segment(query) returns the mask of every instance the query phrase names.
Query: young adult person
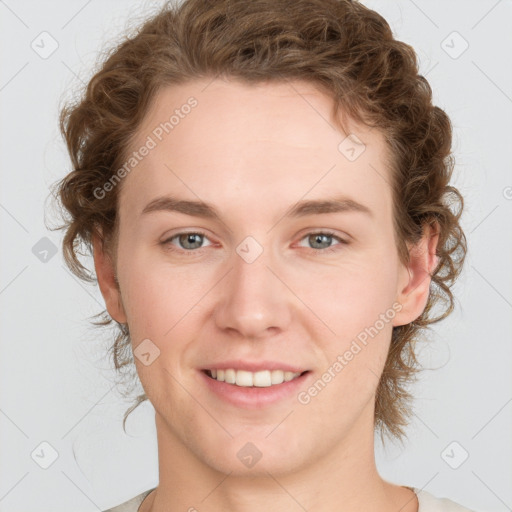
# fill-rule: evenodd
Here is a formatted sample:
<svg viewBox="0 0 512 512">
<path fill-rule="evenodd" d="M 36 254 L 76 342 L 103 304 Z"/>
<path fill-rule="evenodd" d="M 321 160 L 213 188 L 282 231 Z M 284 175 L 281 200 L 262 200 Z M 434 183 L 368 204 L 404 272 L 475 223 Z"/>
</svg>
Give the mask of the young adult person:
<svg viewBox="0 0 512 512">
<path fill-rule="evenodd" d="M 414 487 L 387 482 L 378 474 L 374 456 L 374 431 L 401 438 L 407 423 L 411 397 L 406 388 L 418 369 L 413 344 L 428 325 L 448 315 L 454 306 L 450 287 L 460 272 L 467 246 L 459 221 L 463 199 L 450 182 L 453 165 L 450 119 L 433 103 L 429 84 L 419 73 L 414 49 L 394 38 L 385 19 L 354 0 L 187 0 L 177 5 L 168 4 L 114 50 L 88 84 L 82 98 L 62 111 L 61 124 L 74 168 L 59 184 L 59 198 L 69 215 L 63 245 L 69 267 L 83 279 L 93 279 L 79 261 L 76 242 L 83 241 L 93 254 L 97 280 L 106 304 L 105 323 L 114 322 L 119 331 L 112 348 L 117 369 L 134 363 L 145 393 L 136 403 L 149 399 L 156 410 L 159 465 L 159 485 L 110 511 L 114 512 L 243 511 L 272 510 L 418 512 L 469 510 Z"/>
</svg>

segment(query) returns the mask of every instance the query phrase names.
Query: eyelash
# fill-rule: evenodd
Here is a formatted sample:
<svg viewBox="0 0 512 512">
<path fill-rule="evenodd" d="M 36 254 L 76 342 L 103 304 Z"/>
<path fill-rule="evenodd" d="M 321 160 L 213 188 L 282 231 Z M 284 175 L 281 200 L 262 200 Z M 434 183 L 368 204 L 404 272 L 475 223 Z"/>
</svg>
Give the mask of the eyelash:
<svg viewBox="0 0 512 512">
<path fill-rule="evenodd" d="M 207 233 L 198 230 L 196 231 L 180 232 L 160 243 L 169 251 L 176 252 L 190 256 L 201 254 L 204 248 L 192 249 L 189 250 L 177 248 L 171 243 L 171 241 L 183 235 L 196 234 L 208 239 Z M 306 248 L 316 254 L 334 253 L 341 249 L 335 248 L 339 245 L 349 245 L 349 242 L 341 238 L 331 231 L 327 229 L 320 231 L 313 231 L 305 234 L 300 240 L 301 241 L 306 238 L 313 235 L 326 235 L 335 239 L 339 242 L 339 244 L 322 249 Z"/>
</svg>

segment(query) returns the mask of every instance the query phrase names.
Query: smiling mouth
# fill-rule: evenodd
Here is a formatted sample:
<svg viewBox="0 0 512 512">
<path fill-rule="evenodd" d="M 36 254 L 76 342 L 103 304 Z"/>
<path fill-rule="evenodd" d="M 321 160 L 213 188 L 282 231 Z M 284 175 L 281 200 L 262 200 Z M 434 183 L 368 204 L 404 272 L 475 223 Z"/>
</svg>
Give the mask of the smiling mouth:
<svg viewBox="0 0 512 512">
<path fill-rule="evenodd" d="M 308 371 L 300 372 L 294 372 L 279 370 L 265 370 L 254 372 L 244 370 L 228 369 L 207 369 L 202 371 L 210 378 L 219 382 L 223 382 L 241 387 L 270 387 L 277 386 L 286 382 L 289 382 L 309 372 Z"/>
</svg>

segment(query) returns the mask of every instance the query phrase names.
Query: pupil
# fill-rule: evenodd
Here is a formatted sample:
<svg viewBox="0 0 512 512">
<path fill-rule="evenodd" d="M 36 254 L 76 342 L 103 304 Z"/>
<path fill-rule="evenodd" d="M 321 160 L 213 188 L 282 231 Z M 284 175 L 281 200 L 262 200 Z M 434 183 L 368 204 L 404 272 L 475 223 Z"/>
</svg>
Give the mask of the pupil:
<svg viewBox="0 0 512 512">
<path fill-rule="evenodd" d="M 184 247 L 188 249 L 192 248 L 196 248 L 201 245 L 201 235 L 192 233 L 184 235 L 184 240 L 185 244 Z M 187 244 L 190 244 L 194 247 L 191 247 Z"/>
<path fill-rule="evenodd" d="M 316 243 L 320 244 L 324 243 L 322 244 L 329 246 L 329 242 L 332 235 L 318 234 L 317 235 L 313 235 L 312 237 L 313 243 L 312 241 L 313 247 Z"/>
</svg>

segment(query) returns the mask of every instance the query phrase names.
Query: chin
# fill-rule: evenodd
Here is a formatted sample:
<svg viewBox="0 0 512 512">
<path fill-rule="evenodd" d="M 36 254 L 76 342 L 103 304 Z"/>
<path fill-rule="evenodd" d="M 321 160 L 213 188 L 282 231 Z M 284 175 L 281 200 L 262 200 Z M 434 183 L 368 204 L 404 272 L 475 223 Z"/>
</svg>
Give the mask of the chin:
<svg viewBox="0 0 512 512">
<path fill-rule="evenodd" d="M 265 427 L 264 431 L 254 432 L 250 435 L 244 433 L 227 440 L 221 444 L 217 443 L 216 449 L 212 450 L 212 445 L 195 447 L 200 453 L 196 453 L 207 465 L 217 471 L 234 476 L 268 477 L 268 473 L 276 476 L 280 474 L 288 474 L 296 471 L 304 462 L 304 448 L 307 444 L 303 441 L 299 443 L 295 438 L 284 431 L 281 436 L 273 432 L 269 435 L 272 430 Z"/>
</svg>

